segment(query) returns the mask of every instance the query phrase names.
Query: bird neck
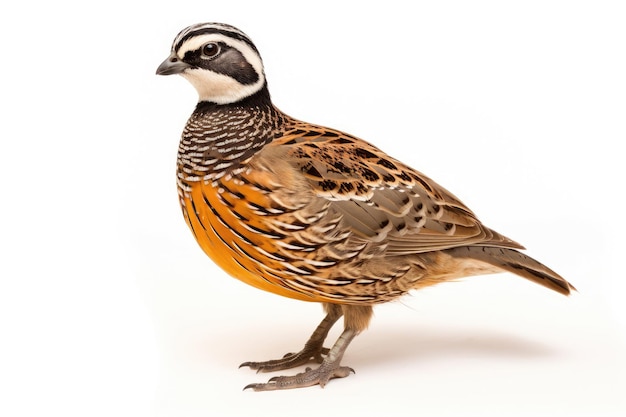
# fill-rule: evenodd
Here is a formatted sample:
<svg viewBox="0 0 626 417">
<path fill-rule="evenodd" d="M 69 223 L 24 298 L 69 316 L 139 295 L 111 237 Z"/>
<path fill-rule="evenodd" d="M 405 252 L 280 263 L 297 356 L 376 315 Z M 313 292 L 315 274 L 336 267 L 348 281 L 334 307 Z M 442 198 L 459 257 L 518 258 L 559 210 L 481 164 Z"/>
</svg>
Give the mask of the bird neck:
<svg viewBox="0 0 626 417">
<path fill-rule="evenodd" d="M 259 91 L 236 102 L 232 103 L 220 104 L 209 101 L 199 101 L 194 112 L 200 112 L 202 113 L 218 111 L 231 107 L 240 108 L 269 107 L 273 107 L 267 84 L 265 84 Z"/>
<path fill-rule="evenodd" d="M 240 169 L 243 163 L 283 132 L 291 119 L 273 106 L 266 85 L 262 90 L 236 103 L 222 104 L 207 102 L 200 102 L 186 124 L 179 146 L 178 161 L 179 177 L 187 182 L 200 181 L 212 181 Z"/>
</svg>

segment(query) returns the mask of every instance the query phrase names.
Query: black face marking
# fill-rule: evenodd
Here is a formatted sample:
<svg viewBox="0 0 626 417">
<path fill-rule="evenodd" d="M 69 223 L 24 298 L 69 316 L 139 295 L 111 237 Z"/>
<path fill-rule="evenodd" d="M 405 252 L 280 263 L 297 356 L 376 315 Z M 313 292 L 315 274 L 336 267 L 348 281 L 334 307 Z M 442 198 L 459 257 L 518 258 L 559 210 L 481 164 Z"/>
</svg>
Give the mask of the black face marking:
<svg viewBox="0 0 626 417">
<path fill-rule="evenodd" d="M 211 69 L 215 71 L 232 77 L 242 84 L 253 84 L 259 80 L 259 75 L 252 66 L 239 51 L 233 48 L 225 48 L 221 54 L 213 61 L 211 61 L 213 64 Z"/>
<path fill-rule="evenodd" d="M 259 75 L 249 62 L 248 62 L 240 51 L 222 42 L 206 44 L 198 50 L 186 52 L 182 60 L 196 68 L 207 69 L 230 77 L 245 85 L 249 84 L 253 84 L 259 80 Z M 219 50 L 211 56 L 207 58 L 205 48 L 209 44 L 215 45 Z"/>
</svg>

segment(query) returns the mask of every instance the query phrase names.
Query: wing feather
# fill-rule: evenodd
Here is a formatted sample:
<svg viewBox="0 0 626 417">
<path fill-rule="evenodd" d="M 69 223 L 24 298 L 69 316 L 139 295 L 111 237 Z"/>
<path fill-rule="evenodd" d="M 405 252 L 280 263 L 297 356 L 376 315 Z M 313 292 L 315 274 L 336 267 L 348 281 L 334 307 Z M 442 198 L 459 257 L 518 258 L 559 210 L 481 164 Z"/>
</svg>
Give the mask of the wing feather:
<svg viewBox="0 0 626 417">
<path fill-rule="evenodd" d="M 284 158 L 293 166 L 303 173 L 316 197 L 330 200 L 330 210 L 339 213 L 342 217 L 343 226 L 350 230 L 354 235 L 366 240 L 385 243 L 387 255 L 401 255 L 439 250 L 468 245 L 485 245 L 518 248 L 522 246 L 484 226 L 470 209 L 451 193 L 428 177 L 386 154 L 374 146 L 357 138 L 335 130 L 303 123 L 292 131 L 287 132 L 273 143 L 273 148 L 279 147 Z"/>
</svg>

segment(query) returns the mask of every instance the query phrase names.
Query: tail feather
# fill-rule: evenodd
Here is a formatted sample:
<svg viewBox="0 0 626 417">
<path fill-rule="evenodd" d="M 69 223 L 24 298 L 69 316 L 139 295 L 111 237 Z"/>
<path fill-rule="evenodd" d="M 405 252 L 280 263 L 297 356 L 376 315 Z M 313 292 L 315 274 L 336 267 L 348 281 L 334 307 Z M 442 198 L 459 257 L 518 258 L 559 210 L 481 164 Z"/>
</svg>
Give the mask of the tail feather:
<svg viewBox="0 0 626 417">
<path fill-rule="evenodd" d="M 515 274 L 560 293 L 568 296 L 572 291 L 576 291 L 575 287 L 558 274 L 546 266 L 534 259 L 514 249 L 484 246 L 473 246 L 450 249 L 449 255 L 478 260 Z"/>
</svg>

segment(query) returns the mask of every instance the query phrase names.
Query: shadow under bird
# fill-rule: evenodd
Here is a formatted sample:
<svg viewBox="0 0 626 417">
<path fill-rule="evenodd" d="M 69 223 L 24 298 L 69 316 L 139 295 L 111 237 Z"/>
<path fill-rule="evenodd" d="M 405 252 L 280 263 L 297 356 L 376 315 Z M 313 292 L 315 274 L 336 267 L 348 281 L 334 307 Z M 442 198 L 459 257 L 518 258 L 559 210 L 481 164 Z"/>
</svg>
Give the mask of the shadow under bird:
<svg viewBox="0 0 626 417">
<path fill-rule="evenodd" d="M 326 314 L 301 351 L 273 360 L 241 364 L 259 371 L 280 371 L 316 361 L 319 365 L 292 376 L 273 377 L 266 383 L 251 384 L 246 387 L 261 391 L 324 385 L 332 378 L 349 376 L 353 369 L 340 365 L 343 355 L 353 338 L 368 327 L 374 305 L 394 300 L 410 291 L 467 276 L 508 271 L 565 295 L 575 288 L 555 272 L 521 252 L 519 244 L 483 225 L 471 210 L 442 186 L 367 142 L 343 132 L 294 119 L 272 105 L 260 54 L 250 38 L 237 28 L 222 23 L 205 23 L 188 26 L 175 37 L 169 57 L 157 68 L 157 75 L 180 74 L 196 88 L 200 98 L 182 133 L 177 157 L 177 187 L 183 215 L 197 242 L 210 258 L 229 274 L 257 288 L 291 298 L 322 303 Z M 343 316 L 344 330 L 330 350 L 322 345 L 330 329 Z"/>
</svg>

